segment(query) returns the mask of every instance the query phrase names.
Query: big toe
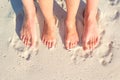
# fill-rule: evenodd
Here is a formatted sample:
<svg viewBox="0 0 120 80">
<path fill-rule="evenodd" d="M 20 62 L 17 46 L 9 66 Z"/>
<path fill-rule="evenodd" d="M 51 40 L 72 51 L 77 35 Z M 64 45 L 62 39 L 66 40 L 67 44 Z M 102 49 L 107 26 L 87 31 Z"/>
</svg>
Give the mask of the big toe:
<svg viewBox="0 0 120 80">
<path fill-rule="evenodd" d="M 70 41 L 66 41 L 65 44 L 66 49 L 70 49 Z"/>
<path fill-rule="evenodd" d="M 83 49 L 84 50 L 88 50 L 89 48 L 88 41 L 83 41 L 82 45 Z"/>
<path fill-rule="evenodd" d="M 67 41 L 66 44 L 66 49 L 70 49 L 75 47 L 77 44 L 77 42 L 73 42 Z"/>
<path fill-rule="evenodd" d="M 99 45 L 100 40 L 101 39 L 97 37 L 95 40 L 94 46 L 97 47 L 98 43 Z"/>
<path fill-rule="evenodd" d="M 27 44 L 25 45 L 29 46 L 32 46 L 32 38 L 29 36 L 27 40 Z"/>
<path fill-rule="evenodd" d="M 55 39 L 53 42 L 52 40 L 51 47 L 51 48 L 55 47 L 56 43 Z"/>
<path fill-rule="evenodd" d="M 43 36 L 42 38 L 42 41 L 45 46 L 46 44 L 46 40 Z"/>
</svg>

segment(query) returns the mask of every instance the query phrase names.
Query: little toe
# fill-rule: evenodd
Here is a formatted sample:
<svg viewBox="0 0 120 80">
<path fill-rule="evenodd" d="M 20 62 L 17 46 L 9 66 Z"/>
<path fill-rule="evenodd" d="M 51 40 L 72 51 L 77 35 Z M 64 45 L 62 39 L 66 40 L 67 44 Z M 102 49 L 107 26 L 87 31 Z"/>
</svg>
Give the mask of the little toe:
<svg viewBox="0 0 120 80">
<path fill-rule="evenodd" d="M 93 50 L 93 41 L 91 41 L 90 48 L 90 50 Z"/>
<path fill-rule="evenodd" d="M 77 41 L 73 43 L 73 47 L 76 47 L 78 42 Z"/>
<path fill-rule="evenodd" d="M 29 40 L 28 39 L 27 46 L 31 47 L 29 46 L 32 46 L 32 42 Z"/>
<path fill-rule="evenodd" d="M 32 40 L 28 40 L 27 43 L 28 48 L 29 47 L 32 46 Z"/>
<path fill-rule="evenodd" d="M 26 38 L 25 42 L 26 40 L 26 44 L 24 45 L 28 46 L 29 38 L 30 40 L 30 36 L 29 33 L 26 37 Z"/>
<path fill-rule="evenodd" d="M 49 49 L 51 46 L 51 41 L 47 41 L 46 47 L 47 46 Z"/>
<path fill-rule="evenodd" d="M 86 46 L 83 46 L 83 49 L 84 51 L 88 49 Z"/>
</svg>

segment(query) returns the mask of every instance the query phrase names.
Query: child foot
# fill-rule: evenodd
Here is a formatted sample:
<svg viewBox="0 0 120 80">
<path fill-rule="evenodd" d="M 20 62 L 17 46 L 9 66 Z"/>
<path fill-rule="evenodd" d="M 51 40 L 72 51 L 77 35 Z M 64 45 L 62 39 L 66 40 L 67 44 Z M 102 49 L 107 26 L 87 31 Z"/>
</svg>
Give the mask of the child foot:
<svg viewBox="0 0 120 80">
<path fill-rule="evenodd" d="M 76 28 L 76 24 L 75 20 L 71 21 L 67 21 L 66 19 L 66 28 L 65 41 L 65 45 L 66 49 L 70 49 L 76 46 L 79 40 L 78 35 Z"/>
<path fill-rule="evenodd" d="M 55 36 L 56 32 L 57 31 L 55 31 L 58 24 L 58 22 L 57 18 L 54 17 L 50 20 L 45 20 L 44 25 L 42 37 L 42 42 L 49 48 L 51 48 L 55 46 L 56 42 L 56 34 Z"/>
<path fill-rule="evenodd" d="M 33 14 L 32 18 L 28 18 L 28 16 L 25 16 L 24 19 L 22 26 L 21 32 L 20 33 L 20 37 L 23 42 L 26 46 L 33 46 L 34 42 L 34 37 L 36 36 L 35 33 L 35 25 L 34 21 L 35 23 L 34 19 L 34 15 Z"/>
<path fill-rule="evenodd" d="M 96 15 L 92 15 L 87 13 L 85 13 L 84 17 L 85 15 L 84 20 L 84 29 L 82 38 L 83 44 L 83 49 L 86 50 L 92 50 L 96 47 L 99 42 L 99 33 L 97 24 L 97 20 L 98 16 L 96 11 Z"/>
</svg>

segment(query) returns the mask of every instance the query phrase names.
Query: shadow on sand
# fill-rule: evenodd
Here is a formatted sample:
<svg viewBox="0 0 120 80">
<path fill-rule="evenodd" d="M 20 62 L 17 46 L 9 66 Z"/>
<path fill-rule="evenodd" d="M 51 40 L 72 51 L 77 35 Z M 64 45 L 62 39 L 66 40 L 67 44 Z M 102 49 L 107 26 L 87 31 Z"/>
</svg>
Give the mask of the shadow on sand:
<svg viewBox="0 0 120 80">
<path fill-rule="evenodd" d="M 21 0 L 10 0 L 11 2 L 12 7 L 16 15 L 16 20 L 15 18 L 16 22 L 15 24 L 16 26 L 16 32 L 18 36 L 20 36 L 20 32 L 22 25 L 24 16 L 23 7 Z M 61 7 L 60 6 L 55 0 L 54 3 L 54 13 L 59 20 L 59 33 L 63 43 L 64 43 L 64 37 L 65 27 L 64 22 L 66 15 L 67 14 L 65 10 Z M 81 0 L 81 3 L 80 3 L 77 15 L 76 19 L 77 17 L 77 29 L 81 40 L 81 36 L 83 27 L 83 13 L 85 6 L 85 2 Z M 40 35 L 42 32 L 43 28 L 44 18 L 37 2 L 35 2 L 36 7 L 37 9 L 36 8 L 37 17 L 40 28 Z"/>
</svg>

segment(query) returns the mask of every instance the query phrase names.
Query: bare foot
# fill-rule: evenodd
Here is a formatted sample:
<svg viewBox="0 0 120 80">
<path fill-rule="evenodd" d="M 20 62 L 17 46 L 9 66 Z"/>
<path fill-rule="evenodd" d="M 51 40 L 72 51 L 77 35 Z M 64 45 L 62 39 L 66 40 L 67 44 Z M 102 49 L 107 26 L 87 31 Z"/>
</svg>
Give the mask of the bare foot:
<svg viewBox="0 0 120 80">
<path fill-rule="evenodd" d="M 84 29 L 82 38 L 83 44 L 83 49 L 86 50 L 92 50 L 96 47 L 99 42 L 99 33 L 97 24 L 97 20 L 98 16 L 96 12 L 96 15 L 87 14 L 87 13 L 83 16 L 85 16 L 84 19 Z"/>
<path fill-rule="evenodd" d="M 66 28 L 65 41 L 65 45 L 66 49 L 70 49 L 76 46 L 79 40 L 78 35 L 76 28 L 76 24 L 75 20 L 71 21 L 67 21 L 66 19 Z"/>
<path fill-rule="evenodd" d="M 35 23 L 35 19 L 34 15 L 32 16 L 31 14 L 32 18 L 28 18 L 28 16 L 25 16 L 24 19 L 22 26 L 21 32 L 20 33 L 20 37 L 23 42 L 26 46 L 32 46 L 34 42 L 34 36 L 36 36 L 35 33 L 35 25 L 34 21 Z"/>
<path fill-rule="evenodd" d="M 50 20 L 45 20 L 44 25 L 42 36 L 42 42 L 49 48 L 51 48 L 55 46 L 56 42 L 56 34 L 55 36 L 56 32 L 55 34 L 56 28 L 58 25 L 58 19 L 56 17 L 52 17 L 54 18 Z"/>
</svg>

